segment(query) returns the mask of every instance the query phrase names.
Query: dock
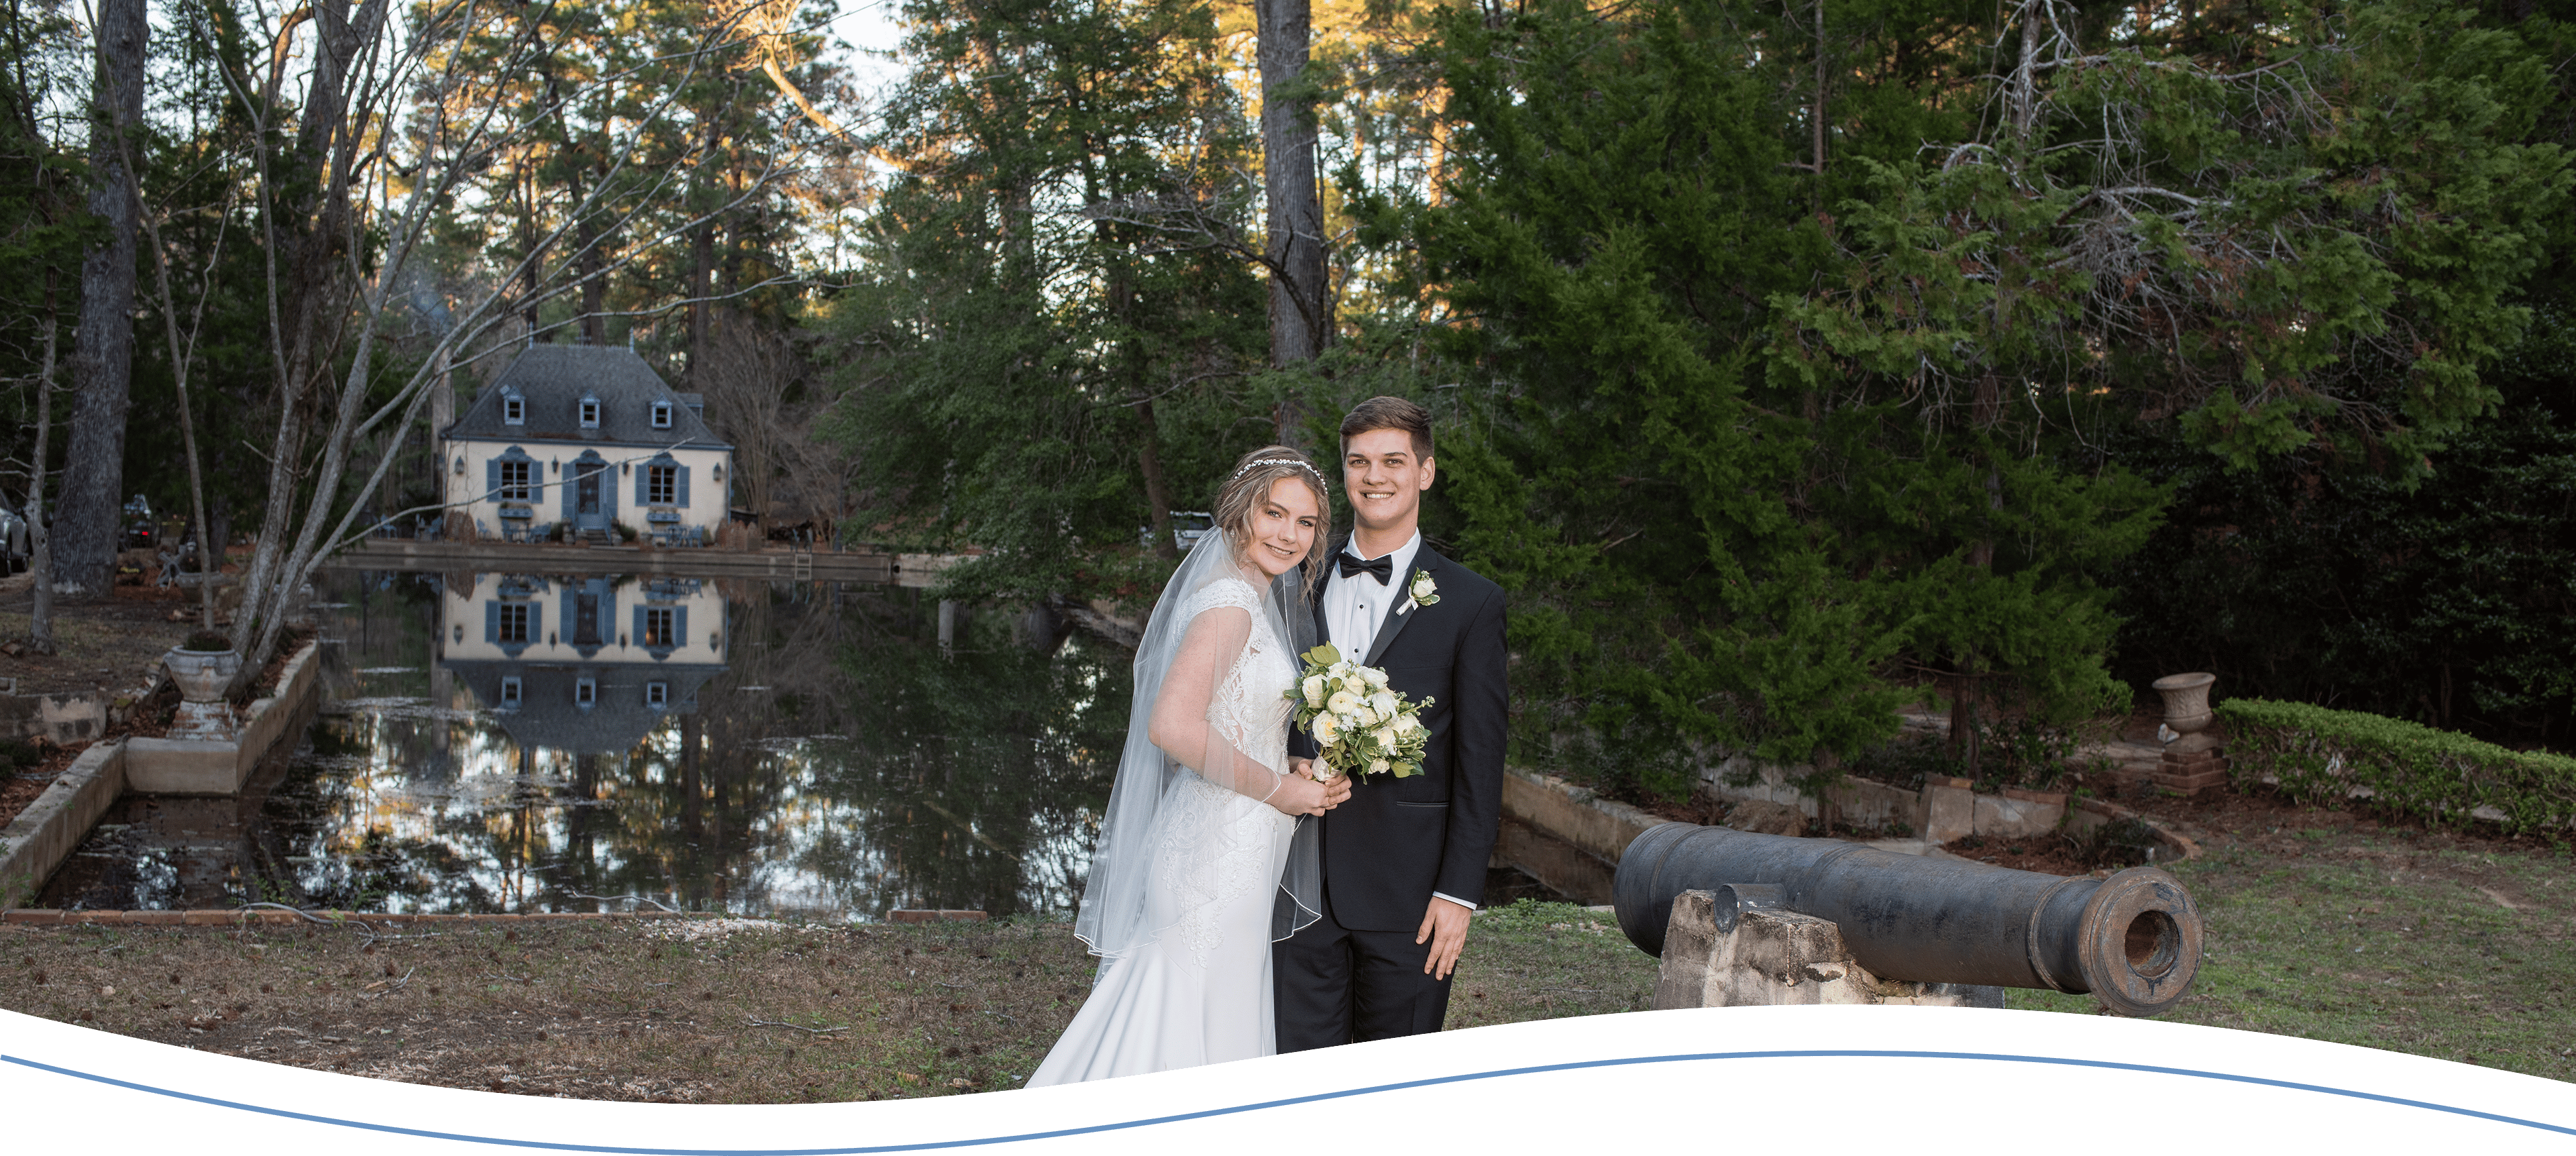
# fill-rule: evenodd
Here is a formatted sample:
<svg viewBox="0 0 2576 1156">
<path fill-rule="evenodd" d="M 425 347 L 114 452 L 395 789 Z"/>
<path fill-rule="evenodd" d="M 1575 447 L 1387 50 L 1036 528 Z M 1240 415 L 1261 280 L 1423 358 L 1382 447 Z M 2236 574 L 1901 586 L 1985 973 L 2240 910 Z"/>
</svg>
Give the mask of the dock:
<svg viewBox="0 0 2576 1156">
<path fill-rule="evenodd" d="M 341 569 L 457 572 L 670 574 L 694 577 L 885 583 L 897 583 L 902 569 L 895 554 L 777 549 L 755 551 L 491 542 L 468 542 L 374 538 L 333 556 L 324 565 Z"/>
</svg>

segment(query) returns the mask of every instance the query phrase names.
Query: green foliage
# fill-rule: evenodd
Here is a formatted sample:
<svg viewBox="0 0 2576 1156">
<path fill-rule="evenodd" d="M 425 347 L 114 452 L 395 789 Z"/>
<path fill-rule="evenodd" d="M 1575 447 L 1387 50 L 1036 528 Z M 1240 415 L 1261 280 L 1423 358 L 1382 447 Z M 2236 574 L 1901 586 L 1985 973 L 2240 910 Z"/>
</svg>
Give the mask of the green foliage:
<svg viewBox="0 0 2576 1156">
<path fill-rule="evenodd" d="M 902 162 L 869 228 L 867 277 L 834 300 L 818 323 L 833 347 L 846 352 L 843 397 L 830 432 L 859 451 L 863 516 L 879 539 L 929 548 L 981 547 L 980 560 L 947 571 L 945 592 L 957 597 L 1150 596 L 1162 568 L 1136 556 L 1139 527 L 1156 518 L 1151 492 L 1158 467 L 1167 509 L 1202 508 L 1235 456 L 1270 439 L 1267 417 L 1239 388 L 1264 347 L 1261 286 L 1241 260 L 1246 209 L 1244 116 L 1225 80 L 1209 10 L 1177 2 L 1118 7 L 1081 0 L 1027 0 L 991 9 L 917 5 L 909 50 L 919 65 L 890 103 L 879 149 Z"/>
<path fill-rule="evenodd" d="M 2510 831 L 2556 829 L 2576 821 L 2576 759 L 2542 753 L 2519 752 L 2403 720 L 2295 703 L 2238 697 L 2215 708 L 2228 727 L 2231 774 L 2247 788 L 2272 779 L 2293 798 L 2339 805 L 2362 791 L 2373 806 L 2438 822 L 2458 821 L 2489 807 L 2485 816 Z"/>
<path fill-rule="evenodd" d="M 2576 676 L 2563 657 L 2576 650 L 2576 518 L 2576 428 L 2534 400 L 2562 392 L 2565 362 L 2534 342 L 2505 367 L 2516 395 L 2499 419 L 2454 435 L 2427 478 L 2411 483 L 2372 462 L 2301 452 L 2237 473 L 2169 438 L 2140 437 L 2121 446 L 2123 456 L 2175 488 L 2176 514 L 2122 578 L 2122 672 L 2140 680 L 2179 670 L 2211 670 L 2231 693 L 2315 702 L 2406 718 L 2495 740 L 2563 747 L 2576 739 Z"/>
</svg>

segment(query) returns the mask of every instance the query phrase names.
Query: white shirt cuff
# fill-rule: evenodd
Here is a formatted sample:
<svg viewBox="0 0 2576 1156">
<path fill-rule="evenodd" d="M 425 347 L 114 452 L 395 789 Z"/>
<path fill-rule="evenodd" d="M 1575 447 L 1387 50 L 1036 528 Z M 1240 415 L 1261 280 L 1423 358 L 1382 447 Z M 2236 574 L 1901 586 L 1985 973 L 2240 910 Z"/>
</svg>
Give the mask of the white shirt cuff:
<svg viewBox="0 0 2576 1156">
<path fill-rule="evenodd" d="M 1446 900 L 1472 910 L 1476 910 L 1479 905 L 1436 891 L 1433 894 L 1435 898 Z"/>
</svg>

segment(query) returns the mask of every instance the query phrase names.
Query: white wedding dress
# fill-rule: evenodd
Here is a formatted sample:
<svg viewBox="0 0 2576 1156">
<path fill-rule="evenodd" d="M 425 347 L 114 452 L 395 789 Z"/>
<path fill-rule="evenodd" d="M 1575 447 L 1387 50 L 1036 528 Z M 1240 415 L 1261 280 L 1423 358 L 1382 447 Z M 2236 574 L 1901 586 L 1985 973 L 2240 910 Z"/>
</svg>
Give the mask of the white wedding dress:
<svg viewBox="0 0 2576 1156">
<path fill-rule="evenodd" d="M 1273 905 L 1297 821 L 1262 801 L 1182 769 L 1169 782 L 1149 836 L 1152 856 L 1146 899 L 1147 926 L 1162 930 L 1149 944 L 1103 961 L 1093 991 L 1026 1086 L 1079 1082 L 1272 1055 L 1275 1051 L 1271 958 Z M 1182 608 L 1181 623 L 1218 607 L 1245 609 L 1253 617 L 1250 638 L 1215 689 L 1206 717 L 1219 736 L 1272 772 L 1286 772 L 1288 726 L 1295 704 L 1284 696 L 1296 676 L 1292 658 L 1263 613 L 1260 593 L 1239 578 L 1224 578 L 1199 589 Z"/>
</svg>

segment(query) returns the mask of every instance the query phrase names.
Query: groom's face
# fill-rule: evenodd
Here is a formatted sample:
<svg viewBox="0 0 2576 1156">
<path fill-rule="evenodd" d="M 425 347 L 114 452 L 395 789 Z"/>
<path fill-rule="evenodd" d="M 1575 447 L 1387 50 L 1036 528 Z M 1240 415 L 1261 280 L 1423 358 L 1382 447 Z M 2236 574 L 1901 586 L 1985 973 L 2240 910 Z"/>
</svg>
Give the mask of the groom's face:
<svg viewBox="0 0 2576 1156">
<path fill-rule="evenodd" d="M 1434 482 L 1435 464 L 1429 457 L 1417 457 L 1409 433 L 1392 428 L 1367 431 L 1350 437 L 1345 443 L 1343 461 L 1345 493 L 1349 496 L 1358 523 L 1369 529 L 1394 529 L 1408 526 L 1417 521 L 1421 496 Z"/>
</svg>

